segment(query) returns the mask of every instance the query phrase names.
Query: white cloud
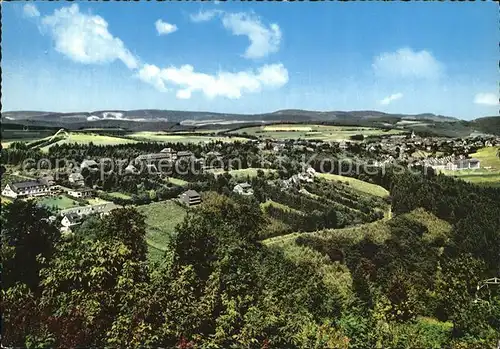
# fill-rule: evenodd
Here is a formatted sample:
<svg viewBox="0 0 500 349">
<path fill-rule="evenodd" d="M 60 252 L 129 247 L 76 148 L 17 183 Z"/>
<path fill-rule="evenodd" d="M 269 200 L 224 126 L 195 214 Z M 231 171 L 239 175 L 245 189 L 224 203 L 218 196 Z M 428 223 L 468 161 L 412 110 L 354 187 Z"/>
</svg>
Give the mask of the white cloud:
<svg viewBox="0 0 500 349">
<path fill-rule="evenodd" d="M 212 19 L 216 16 L 222 13 L 222 11 L 218 10 L 211 10 L 207 11 L 200 11 L 196 14 L 191 14 L 189 19 L 193 22 L 204 22 L 208 21 Z"/>
<path fill-rule="evenodd" d="M 425 50 L 419 51 L 414 51 L 410 48 L 402 48 L 394 52 L 389 52 L 383 53 L 375 57 L 372 67 L 376 75 L 381 77 L 398 78 L 408 78 L 431 79 L 435 79 L 442 75 L 444 67 L 431 53 Z"/>
<path fill-rule="evenodd" d="M 401 99 L 403 96 L 403 94 L 401 93 L 396 93 L 391 95 L 387 97 L 378 102 L 382 105 L 388 105 L 394 101 Z"/>
<path fill-rule="evenodd" d="M 222 22 L 225 28 L 231 31 L 233 35 L 242 35 L 247 36 L 250 41 L 250 45 L 247 49 L 244 55 L 247 58 L 259 58 L 264 57 L 271 53 L 278 52 L 281 39 L 281 31 L 279 26 L 275 23 L 273 23 L 268 27 L 262 24 L 259 18 L 245 13 L 233 13 L 224 15 Z"/>
<path fill-rule="evenodd" d="M 278 88 L 284 85 L 288 82 L 288 72 L 285 67 L 281 64 L 264 65 L 256 70 L 250 70 L 233 73 L 231 72 L 221 71 L 214 75 L 210 75 L 205 73 L 196 72 L 192 65 L 183 65 L 179 68 L 175 67 L 170 67 L 161 69 L 153 65 L 145 64 L 137 75 L 142 80 L 151 84 L 161 91 L 166 91 L 168 86 L 172 86 L 178 88 L 176 92 L 176 97 L 180 99 L 187 99 L 191 98 L 193 92 L 202 92 L 207 98 L 214 98 L 219 96 L 226 97 L 230 99 L 238 99 L 245 93 L 255 93 L 260 91 L 264 88 Z"/>
<path fill-rule="evenodd" d="M 491 106 L 495 106 L 500 104 L 499 102 L 499 98 L 498 94 L 492 93 L 479 93 L 475 95 L 474 102 L 476 104 Z"/>
<path fill-rule="evenodd" d="M 166 92 L 167 90 L 163 81 L 160 76 L 161 70 L 157 66 L 149 64 L 145 64 L 138 72 L 137 76 L 143 81 L 148 83 L 152 85 L 157 89 L 162 92 Z"/>
<path fill-rule="evenodd" d="M 169 34 L 174 32 L 178 29 L 176 25 L 165 22 L 160 19 L 159 19 L 155 22 L 155 26 L 157 31 L 159 35 L 164 35 Z"/>
<path fill-rule="evenodd" d="M 278 51 L 282 36 L 281 30 L 278 24 L 274 23 L 267 25 L 263 24 L 260 18 L 253 14 L 249 13 L 229 13 L 219 10 L 209 10 L 189 16 L 193 22 L 203 22 L 208 21 L 220 15 L 223 26 L 234 35 L 239 36 L 247 36 L 250 42 L 243 56 L 250 59 L 261 58 Z"/>
<path fill-rule="evenodd" d="M 65 55 L 74 61 L 87 64 L 106 63 L 112 62 L 116 60 L 120 60 L 130 69 L 134 69 L 138 67 L 138 59 L 127 49 L 122 41 L 109 33 L 108 28 L 108 24 L 102 17 L 95 15 L 81 13 L 77 4 L 55 10 L 53 14 L 42 18 L 42 27 L 49 30 L 49 32 L 55 42 L 55 49 L 59 52 Z"/>
<path fill-rule="evenodd" d="M 23 7 L 23 14 L 24 16 L 29 18 L 38 17 L 40 16 L 40 13 L 37 8 L 36 5 L 32 4 L 25 4 Z"/>
</svg>

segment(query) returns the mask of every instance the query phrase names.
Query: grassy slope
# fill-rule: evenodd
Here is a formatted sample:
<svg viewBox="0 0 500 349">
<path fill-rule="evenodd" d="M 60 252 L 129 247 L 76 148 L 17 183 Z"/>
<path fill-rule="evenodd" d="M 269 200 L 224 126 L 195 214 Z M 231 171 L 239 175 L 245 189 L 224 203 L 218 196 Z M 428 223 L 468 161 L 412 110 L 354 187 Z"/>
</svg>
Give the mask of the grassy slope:
<svg viewBox="0 0 500 349">
<path fill-rule="evenodd" d="M 269 200 L 260 204 L 261 209 L 265 209 L 266 207 L 271 205 L 275 207 L 279 208 L 286 211 L 290 211 L 299 214 L 304 214 L 304 213 L 300 211 L 283 204 L 279 203 L 269 199 Z"/>
<path fill-rule="evenodd" d="M 500 187 L 500 158 L 497 157 L 497 153 L 500 147 L 486 147 L 480 149 L 470 156 L 479 159 L 481 162 L 481 169 L 477 170 L 447 171 L 443 170 L 441 172 L 447 175 L 454 176 L 469 182 L 481 185 L 496 186 Z M 490 169 L 486 169 L 485 167 L 491 167 Z"/>
<path fill-rule="evenodd" d="M 93 133 L 70 133 L 68 137 L 45 147 L 41 148 L 42 151 L 48 151 L 49 148 L 55 144 L 59 144 L 59 145 L 68 143 L 87 144 L 91 142 L 95 145 L 112 145 L 132 143 L 136 143 L 136 141 L 131 139 L 124 138 L 112 136 L 101 135 Z"/>
<path fill-rule="evenodd" d="M 147 226 L 146 239 L 150 249 L 150 254 L 158 255 L 158 250 L 162 252 L 166 251 L 168 242 L 177 225 L 182 222 L 186 214 L 186 210 L 172 201 L 164 201 L 160 202 L 157 202 L 146 205 L 137 206 L 138 211 L 145 215 L 146 217 L 145 221 Z"/>
<path fill-rule="evenodd" d="M 353 244 L 367 237 L 379 243 L 383 243 L 391 234 L 390 226 L 392 219 L 385 219 L 383 220 L 345 229 L 333 229 L 320 231 L 312 233 L 296 233 L 284 236 L 270 238 L 263 241 L 263 244 L 272 249 L 281 249 L 286 257 L 298 265 L 306 263 L 314 266 L 323 279 L 326 286 L 335 292 L 341 299 L 345 300 L 352 299 L 353 288 L 352 287 L 352 276 L 347 266 L 338 262 L 333 262 L 326 256 L 312 248 L 305 246 L 301 246 L 296 243 L 296 238 L 302 235 L 313 235 L 321 238 L 328 239 L 338 237 L 350 239 Z M 451 225 L 422 209 L 417 209 L 409 213 L 394 218 L 394 220 L 404 219 L 413 222 L 418 222 L 424 225 L 428 231 L 422 238 L 431 241 L 438 237 L 446 237 L 451 231 Z M 434 321 L 432 318 L 427 321 Z"/>
<path fill-rule="evenodd" d="M 229 132 L 233 134 L 247 134 L 266 138 L 283 139 L 299 139 L 297 138 L 308 139 L 337 140 L 347 140 L 353 135 L 362 134 L 366 136 L 371 136 L 385 134 L 398 134 L 406 131 L 393 129 L 388 131 L 381 129 L 368 127 L 350 126 L 335 126 L 304 124 L 274 124 L 276 125 L 257 126 L 239 129 Z"/>
<path fill-rule="evenodd" d="M 190 183 L 184 180 L 172 177 L 168 177 L 165 181 L 173 184 L 179 186 L 184 186 Z"/>
<path fill-rule="evenodd" d="M 427 227 L 429 238 L 433 236 L 448 234 L 451 230 L 450 224 L 438 218 L 422 209 L 417 209 L 409 213 L 389 219 L 385 219 L 353 227 L 338 229 L 328 229 L 310 233 L 295 233 L 287 235 L 270 238 L 262 242 L 267 245 L 278 245 L 285 246 L 294 242 L 297 237 L 301 235 L 306 234 L 324 238 L 340 237 L 348 239 L 354 242 L 361 241 L 364 237 L 369 237 L 374 241 L 382 242 L 390 236 L 390 228 L 389 223 L 393 219 L 405 219 L 423 224 Z"/>
<path fill-rule="evenodd" d="M 372 195 L 381 197 L 385 197 L 389 196 L 389 192 L 381 186 L 363 181 L 350 177 L 342 176 L 333 174 L 325 173 L 319 173 L 317 174 L 320 178 L 324 178 L 328 180 L 346 182 L 354 189 Z"/>
<path fill-rule="evenodd" d="M 188 135 L 176 134 L 172 134 L 161 132 L 151 132 L 146 131 L 142 132 L 131 133 L 128 137 L 136 140 L 143 141 L 183 143 L 194 143 L 215 141 L 230 142 L 239 141 L 246 142 L 247 139 L 239 137 L 224 137 L 204 136 Z"/>
<path fill-rule="evenodd" d="M 131 199 L 131 196 L 120 192 L 110 192 L 106 194 L 116 198 L 127 199 L 125 200 Z"/>
</svg>

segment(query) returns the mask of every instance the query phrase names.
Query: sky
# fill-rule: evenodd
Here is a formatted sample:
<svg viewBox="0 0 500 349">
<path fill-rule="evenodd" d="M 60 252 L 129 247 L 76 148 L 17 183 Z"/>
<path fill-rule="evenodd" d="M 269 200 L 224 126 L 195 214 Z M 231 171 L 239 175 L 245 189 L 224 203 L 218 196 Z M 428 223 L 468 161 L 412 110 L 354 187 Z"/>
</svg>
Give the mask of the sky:
<svg viewBox="0 0 500 349">
<path fill-rule="evenodd" d="M 184 110 L 251 114 L 276 111 L 280 109 L 335 110 L 377 110 L 392 113 L 432 113 L 466 119 L 499 114 L 499 48 L 498 5 L 493 2 L 466 3 L 446 2 L 328 2 L 318 3 L 296 2 L 74 2 L 3 2 L 2 7 L 2 111 L 33 110 L 62 112 L 108 110 L 153 109 Z"/>
</svg>

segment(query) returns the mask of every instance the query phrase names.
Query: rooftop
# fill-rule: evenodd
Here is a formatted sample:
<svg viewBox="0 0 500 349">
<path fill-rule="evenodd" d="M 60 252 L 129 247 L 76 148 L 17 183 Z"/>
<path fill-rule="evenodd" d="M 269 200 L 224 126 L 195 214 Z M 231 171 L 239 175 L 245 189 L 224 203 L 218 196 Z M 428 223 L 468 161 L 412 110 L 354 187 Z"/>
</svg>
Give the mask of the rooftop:
<svg viewBox="0 0 500 349">
<path fill-rule="evenodd" d="M 187 195 L 189 197 L 199 197 L 200 195 L 199 193 L 193 190 L 187 190 L 187 191 L 183 193 L 183 195 Z"/>
<path fill-rule="evenodd" d="M 36 181 L 30 180 L 32 181 L 26 181 L 22 182 L 12 183 L 11 186 L 14 189 L 22 189 L 31 187 L 35 187 L 46 186 L 45 184 L 38 182 L 40 181 Z"/>
</svg>

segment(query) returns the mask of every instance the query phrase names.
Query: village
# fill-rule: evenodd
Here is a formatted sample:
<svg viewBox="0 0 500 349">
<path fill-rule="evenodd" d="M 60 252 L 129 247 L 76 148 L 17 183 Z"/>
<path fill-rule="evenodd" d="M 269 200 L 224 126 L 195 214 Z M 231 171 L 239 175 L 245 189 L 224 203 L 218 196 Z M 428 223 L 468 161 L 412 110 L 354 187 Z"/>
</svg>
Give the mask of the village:
<svg viewBox="0 0 500 349">
<path fill-rule="evenodd" d="M 232 173 L 251 170 L 253 163 L 243 168 L 234 167 L 234 158 L 229 158 L 227 151 L 234 151 L 235 144 L 230 148 L 216 144 L 211 146 L 209 151 L 197 152 L 200 156 L 189 150 L 177 150 L 172 147 L 166 147 L 157 152 L 143 153 L 131 159 L 122 161 L 125 165 L 110 169 L 109 164 L 115 166 L 113 160 L 95 157 L 81 161 L 78 167 L 59 169 L 51 171 L 43 171 L 44 175 L 24 181 L 8 183 L 2 188 L 2 196 L 11 199 L 36 200 L 43 205 L 55 208 L 54 215 L 51 219 L 60 221 L 61 231 L 68 232 L 90 215 L 106 215 L 112 210 L 130 202 L 124 199 L 130 197 L 128 193 L 116 191 L 107 193 L 101 182 L 89 180 L 90 177 L 97 178 L 105 173 L 107 177 L 115 172 L 122 178 L 145 176 L 167 188 L 170 194 L 165 199 L 173 199 L 188 207 L 198 205 L 202 200 L 201 187 L 190 184 L 192 176 L 194 182 L 199 181 L 200 176 L 212 175 L 219 176 L 225 173 Z M 462 139 L 454 139 L 434 137 L 419 137 L 413 131 L 411 134 L 369 138 L 362 141 L 356 139 L 327 142 L 311 140 L 251 140 L 247 142 L 259 157 L 259 163 L 254 167 L 256 171 L 266 170 L 268 184 L 279 187 L 281 191 L 300 187 L 302 183 L 313 183 L 316 177 L 316 169 L 306 162 L 298 160 L 298 155 L 317 155 L 323 153 L 333 154 L 337 159 L 356 158 L 376 167 L 398 164 L 410 167 L 422 167 L 440 171 L 481 170 L 481 161 L 468 155 L 479 149 L 500 145 L 500 137 L 473 137 Z M 234 177 L 230 190 L 234 193 L 243 196 L 252 196 L 254 191 L 250 182 L 251 176 Z M 294 169 L 289 168 L 278 176 L 281 164 L 298 162 Z"/>
</svg>

